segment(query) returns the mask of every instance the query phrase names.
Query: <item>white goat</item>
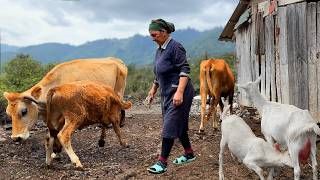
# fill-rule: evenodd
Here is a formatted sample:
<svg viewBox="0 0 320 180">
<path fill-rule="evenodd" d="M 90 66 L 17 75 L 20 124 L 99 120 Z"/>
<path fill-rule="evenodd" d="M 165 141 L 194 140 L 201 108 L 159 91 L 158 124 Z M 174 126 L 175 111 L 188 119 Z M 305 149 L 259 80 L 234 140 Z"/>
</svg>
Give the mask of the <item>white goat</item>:
<svg viewBox="0 0 320 180">
<path fill-rule="evenodd" d="M 238 87 L 244 89 L 249 99 L 254 105 L 258 110 L 262 117 L 261 124 L 261 130 L 264 135 L 266 139 L 270 144 L 274 144 L 274 140 L 278 143 L 283 147 L 288 149 L 293 164 L 294 170 L 294 179 L 296 180 L 300 179 L 300 169 L 299 162 L 306 162 L 310 156 L 312 162 L 313 176 L 313 180 L 317 179 L 317 171 L 316 148 L 316 136 L 320 134 L 320 130 L 311 116 L 309 111 L 300 109 L 292 105 L 278 103 L 265 100 L 259 92 L 258 86 L 261 80 L 261 76 L 254 82 L 249 82 L 244 85 L 238 85 Z"/>
<path fill-rule="evenodd" d="M 223 169 L 223 157 L 224 147 L 227 145 L 232 154 L 236 156 L 240 162 L 242 161 L 248 168 L 256 172 L 260 178 L 260 179 L 264 179 L 263 175 L 263 171 L 261 167 L 267 167 L 282 166 L 287 165 L 292 167 L 292 161 L 289 156 L 288 152 L 282 153 L 274 148 L 274 147 L 261 138 L 256 137 L 249 126 L 245 122 L 242 118 L 236 115 L 233 115 L 226 117 L 227 112 L 231 106 L 225 104 L 223 112 L 221 116 L 222 121 L 221 126 L 221 135 L 219 159 L 219 180 L 224 180 Z"/>
</svg>

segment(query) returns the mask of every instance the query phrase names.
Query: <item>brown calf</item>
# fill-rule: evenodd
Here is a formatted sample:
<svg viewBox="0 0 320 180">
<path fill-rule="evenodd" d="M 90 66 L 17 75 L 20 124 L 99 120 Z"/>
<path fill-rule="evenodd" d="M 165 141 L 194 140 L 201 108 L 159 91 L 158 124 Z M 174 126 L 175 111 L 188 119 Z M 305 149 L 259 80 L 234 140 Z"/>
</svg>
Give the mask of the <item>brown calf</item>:
<svg viewBox="0 0 320 180">
<path fill-rule="evenodd" d="M 234 76 L 228 64 L 224 60 L 220 59 L 208 59 L 210 60 L 205 60 L 201 62 L 200 67 L 200 84 L 201 106 L 201 122 L 199 132 L 203 132 L 205 127 L 209 120 L 212 113 L 213 113 L 213 127 L 214 129 L 218 128 L 218 123 L 216 117 L 216 107 L 218 102 L 222 111 L 223 109 L 223 104 L 220 97 L 229 97 L 229 104 L 231 104 L 230 113 L 232 113 L 232 105 L 234 90 Z M 209 115 L 205 116 L 207 96 L 208 95 L 213 98 L 211 99 L 208 114 Z"/>
<path fill-rule="evenodd" d="M 118 137 L 121 145 L 127 147 L 127 142 L 123 140 L 120 130 L 120 109 L 127 109 L 131 107 L 131 102 L 127 102 L 125 103 L 121 101 L 119 96 L 113 91 L 111 87 L 91 82 L 83 82 L 79 81 L 79 82 L 70 83 L 55 87 L 49 90 L 46 103 L 47 105 L 47 124 L 49 132 L 46 142 L 46 161 L 47 165 L 50 165 L 52 161 L 51 155 L 55 148 L 61 148 L 61 145 L 77 168 L 82 169 L 83 167 L 78 157 L 74 152 L 71 145 L 71 134 L 77 129 L 91 124 L 100 123 L 104 126 L 111 124 L 113 125 L 114 130 Z"/>
</svg>

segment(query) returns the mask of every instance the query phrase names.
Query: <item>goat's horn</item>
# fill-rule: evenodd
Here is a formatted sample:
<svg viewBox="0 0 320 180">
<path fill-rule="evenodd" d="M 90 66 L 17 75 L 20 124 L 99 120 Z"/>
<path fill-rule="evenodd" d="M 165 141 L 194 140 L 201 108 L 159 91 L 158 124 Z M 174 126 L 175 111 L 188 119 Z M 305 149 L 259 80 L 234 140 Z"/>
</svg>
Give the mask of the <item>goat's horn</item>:
<svg viewBox="0 0 320 180">
<path fill-rule="evenodd" d="M 254 83 L 256 84 L 260 83 L 262 76 L 260 75 L 255 81 Z"/>
</svg>

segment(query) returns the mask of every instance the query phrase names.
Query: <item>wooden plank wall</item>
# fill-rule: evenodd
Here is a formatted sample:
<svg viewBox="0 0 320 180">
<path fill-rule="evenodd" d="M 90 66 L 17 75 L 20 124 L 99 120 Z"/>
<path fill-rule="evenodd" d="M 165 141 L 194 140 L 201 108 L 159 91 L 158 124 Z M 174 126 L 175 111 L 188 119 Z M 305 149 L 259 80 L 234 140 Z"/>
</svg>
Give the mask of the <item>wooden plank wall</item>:
<svg viewBox="0 0 320 180">
<path fill-rule="evenodd" d="M 250 25 L 241 29 L 236 31 L 236 36 L 237 58 L 239 60 L 238 75 L 238 83 L 242 84 L 254 80 L 260 75 L 262 76 L 261 88 L 261 92 L 267 99 L 283 103 L 296 105 L 298 107 L 304 109 L 309 109 L 316 120 L 320 122 L 320 1 L 316 2 L 304 2 L 278 7 L 278 11 L 274 14 L 269 15 L 264 18 L 253 9 L 252 21 Z M 242 105 L 249 105 L 248 101 L 242 92 L 240 96 L 240 101 Z"/>
</svg>

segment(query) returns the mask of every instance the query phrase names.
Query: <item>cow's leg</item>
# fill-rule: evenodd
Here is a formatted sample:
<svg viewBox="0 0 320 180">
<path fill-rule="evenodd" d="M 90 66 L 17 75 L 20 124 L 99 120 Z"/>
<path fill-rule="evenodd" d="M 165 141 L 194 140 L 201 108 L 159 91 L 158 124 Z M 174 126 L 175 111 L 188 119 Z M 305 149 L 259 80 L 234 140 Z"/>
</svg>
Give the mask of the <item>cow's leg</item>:
<svg viewBox="0 0 320 180">
<path fill-rule="evenodd" d="M 48 133 L 46 139 L 45 145 L 46 153 L 46 164 L 49 165 L 51 164 L 52 160 L 52 156 L 51 156 L 53 152 L 53 149 L 54 137 L 51 136 L 50 133 Z"/>
<path fill-rule="evenodd" d="M 209 120 L 211 116 L 213 111 L 215 111 L 214 107 L 215 108 L 214 106 L 215 98 L 213 95 L 211 102 L 209 106 L 208 113 L 206 118 L 209 119 L 206 121 L 210 121 Z M 213 128 L 215 123 L 213 119 Z"/>
<path fill-rule="evenodd" d="M 213 115 L 213 126 L 214 130 L 218 129 L 218 122 L 216 116 L 216 108 L 218 104 L 219 100 L 220 97 L 218 97 L 214 96 L 209 108 L 208 117 L 209 118 L 210 118 L 212 113 Z"/>
<path fill-rule="evenodd" d="M 118 138 L 121 145 L 125 147 L 128 147 L 128 143 L 124 140 L 123 141 L 123 136 L 121 131 L 120 128 L 119 121 L 111 119 L 113 120 L 111 120 L 113 127 L 113 128 Z"/>
<path fill-rule="evenodd" d="M 76 124 L 72 123 L 69 123 L 68 119 L 66 117 L 66 121 L 65 124 L 62 129 L 58 134 L 58 138 L 61 144 L 68 155 L 71 161 L 71 162 L 75 164 L 76 168 L 83 169 L 83 167 L 77 155 L 75 154 L 71 145 L 71 135 L 76 128 Z"/>
<path fill-rule="evenodd" d="M 221 112 L 223 112 L 224 105 L 221 98 L 219 100 L 219 104 Z"/>
<path fill-rule="evenodd" d="M 204 128 L 207 124 L 209 119 L 207 115 L 207 117 L 205 116 L 206 110 L 207 93 L 207 90 L 203 88 L 205 88 L 206 87 L 202 87 L 201 89 L 200 87 L 201 101 L 201 121 L 199 129 L 199 133 L 203 133 L 204 132 Z M 202 85 L 200 86 L 204 86 L 206 85 Z"/>
<path fill-rule="evenodd" d="M 233 112 L 233 107 L 232 109 L 233 103 L 234 90 L 231 90 L 229 94 L 229 98 L 228 96 L 230 107 L 230 114 L 234 113 Z"/>
<path fill-rule="evenodd" d="M 123 127 L 125 124 L 125 110 L 121 110 L 121 116 L 120 123 L 120 127 Z"/>
<path fill-rule="evenodd" d="M 224 180 L 223 167 L 223 159 L 224 149 L 226 145 L 226 143 L 223 136 L 221 138 L 220 145 L 219 160 L 219 180 Z"/>
<path fill-rule="evenodd" d="M 315 135 L 314 139 L 311 140 L 312 144 L 311 142 L 312 146 L 311 144 L 311 152 L 310 157 L 312 164 L 313 176 L 313 180 L 317 180 L 318 179 L 317 168 L 317 164 L 316 153 L 317 149 L 316 144 L 316 138 L 317 138 Z"/>
<path fill-rule="evenodd" d="M 106 128 L 103 124 L 102 128 L 100 138 L 98 142 L 99 147 L 104 147 L 105 143 L 106 132 Z"/>
</svg>

